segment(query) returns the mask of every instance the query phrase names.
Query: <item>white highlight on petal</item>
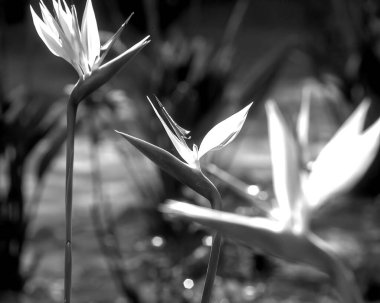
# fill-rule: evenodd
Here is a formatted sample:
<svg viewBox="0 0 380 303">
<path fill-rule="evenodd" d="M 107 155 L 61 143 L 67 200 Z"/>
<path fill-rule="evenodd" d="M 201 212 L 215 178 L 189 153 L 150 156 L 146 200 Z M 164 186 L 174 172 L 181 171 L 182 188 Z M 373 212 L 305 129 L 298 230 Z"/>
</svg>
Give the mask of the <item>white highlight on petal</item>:
<svg viewBox="0 0 380 303">
<path fill-rule="evenodd" d="M 302 91 L 302 96 L 300 110 L 297 121 L 297 135 L 300 145 L 303 149 L 307 148 L 309 141 L 310 112 L 311 98 L 312 92 L 310 87 L 304 87 Z"/>
<path fill-rule="evenodd" d="M 373 161 L 378 151 L 380 142 L 380 118 L 367 129 L 363 132 L 361 131 L 369 105 L 368 101 L 363 101 L 340 128 L 335 135 L 321 151 L 313 165 L 312 170 L 306 183 L 306 194 L 311 207 L 318 207 L 328 199 L 335 195 L 346 191 L 356 184 L 367 170 Z"/>
<path fill-rule="evenodd" d="M 31 13 L 35 27 L 40 37 L 52 53 L 57 56 L 61 57 L 70 63 L 83 78 L 91 74 L 94 70 L 99 68 L 102 61 L 106 53 L 100 58 L 101 47 L 97 23 L 91 0 L 87 0 L 82 20 L 81 28 L 79 25 L 75 6 L 73 4 L 70 9 L 65 0 L 52 0 L 53 8 L 53 15 L 41 0 L 40 3 L 42 18 L 39 17 L 31 6 Z M 129 19 L 128 19 L 113 37 L 111 41 L 107 44 L 110 48 L 114 42 L 119 36 Z M 135 48 L 146 42 L 144 40 L 126 51 L 134 51 Z"/>
<path fill-rule="evenodd" d="M 216 150 L 220 149 L 224 147 L 232 141 L 237 136 L 241 129 L 246 119 L 249 110 L 253 103 L 251 103 L 238 112 L 229 117 L 216 125 L 208 132 L 202 141 L 200 145 L 199 152 L 199 159 L 203 156 L 208 152 L 212 150 Z"/>
<path fill-rule="evenodd" d="M 300 184 L 300 162 L 298 146 L 293 135 L 288 128 L 284 118 L 274 101 L 269 101 L 265 104 L 268 122 L 269 140 L 271 154 L 273 187 L 281 213 L 282 220 L 286 221 L 290 220 L 300 198 L 301 191 Z"/>
<path fill-rule="evenodd" d="M 30 8 L 34 25 L 38 34 L 43 41 L 52 53 L 57 56 L 62 56 L 62 52 L 61 47 L 62 47 L 58 38 L 44 22 L 38 16 L 34 11 L 32 7 L 30 5 Z"/>
<path fill-rule="evenodd" d="M 91 0 L 87 0 L 82 20 L 81 30 L 82 38 L 82 43 L 86 54 L 87 52 L 87 59 L 90 66 L 93 66 L 96 60 L 100 55 L 100 41 L 97 23 Z"/>
</svg>

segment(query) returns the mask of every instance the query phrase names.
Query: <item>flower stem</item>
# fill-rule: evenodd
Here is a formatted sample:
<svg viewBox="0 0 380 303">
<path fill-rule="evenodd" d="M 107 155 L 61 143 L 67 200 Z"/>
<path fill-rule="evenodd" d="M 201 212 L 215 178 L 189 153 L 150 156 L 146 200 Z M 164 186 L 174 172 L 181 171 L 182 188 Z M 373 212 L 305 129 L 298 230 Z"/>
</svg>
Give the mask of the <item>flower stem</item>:
<svg viewBox="0 0 380 303">
<path fill-rule="evenodd" d="M 201 303 L 206 303 L 210 302 L 210 299 L 212 294 L 212 290 L 217 270 L 219 261 L 220 254 L 222 243 L 222 238 L 220 233 L 215 233 L 213 237 L 212 245 L 208 265 L 206 276 L 205 284 L 202 296 Z M 221 197 L 216 187 L 213 192 L 211 204 L 213 209 L 221 210 Z"/>
<path fill-rule="evenodd" d="M 66 208 L 65 210 L 66 232 L 65 255 L 65 266 L 64 289 L 64 303 L 70 303 L 71 299 L 71 287 L 72 265 L 72 197 L 73 175 L 74 151 L 75 126 L 76 122 L 77 105 L 71 97 L 70 98 L 67 107 L 67 131 L 66 154 L 66 180 L 65 203 Z"/>
</svg>

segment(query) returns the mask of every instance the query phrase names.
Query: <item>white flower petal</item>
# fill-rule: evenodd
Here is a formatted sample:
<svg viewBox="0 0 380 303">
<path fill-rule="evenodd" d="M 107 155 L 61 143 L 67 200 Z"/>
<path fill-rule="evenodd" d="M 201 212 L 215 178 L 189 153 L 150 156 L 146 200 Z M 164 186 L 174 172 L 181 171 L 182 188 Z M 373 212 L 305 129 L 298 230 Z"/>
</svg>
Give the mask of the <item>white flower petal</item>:
<svg viewBox="0 0 380 303">
<path fill-rule="evenodd" d="M 64 0 L 57 0 L 53 0 L 53 5 L 57 18 L 62 30 L 65 37 L 69 39 L 74 33 L 72 26 L 72 18 L 73 18 L 70 12 L 70 10 L 65 11 L 65 10 L 62 6 L 62 1 L 67 9 L 67 5 Z M 72 42 L 71 39 L 70 42 Z"/>
<path fill-rule="evenodd" d="M 307 148 L 309 141 L 309 136 L 310 114 L 311 92 L 311 87 L 304 87 L 302 91 L 302 95 L 300 111 L 298 116 L 297 123 L 297 133 L 298 141 L 303 149 Z"/>
<path fill-rule="evenodd" d="M 185 143 L 178 139 L 176 135 L 172 132 L 160 115 L 154 106 L 149 98 L 147 98 L 153 108 L 153 109 L 163 126 L 171 141 L 181 157 L 191 166 L 195 166 L 196 162 L 193 156 L 193 152 Z"/>
<path fill-rule="evenodd" d="M 91 0 L 87 0 L 82 20 L 81 31 L 82 37 L 82 44 L 84 48 L 87 55 L 87 58 L 91 67 L 94 65 L 95 61 L 100 55 L 100 41 L 97 23 Z"/>
<path fill-rule="evenodd" d="M 72 27 L 74 31 L 74 33 L 72 36 L 72 40 L 74 51 L 77 55 L 77 61 L 83 73 L 86 75 L 90 74 L 91 72 L 92 65 L 89 63 L 87 55 L 84 50 L 82 42 L 81 34 L 79 26 L 77 14 L 75 6 L 71 6 L 72 22 Z"/>
<path fill-rule="evenodd" d="M 311 207 L 316 208 L 333 196 L 350 190 L 360 179 L 368 169 L 377 154 L 380 143 L 380 118 L 362 134 L 357 134 L 358 127 L 364 121 L 365 115 L 369 105 L 368 103 L 362 103 L 354 113 L 349 118 L 340 131 L 340 135 L 335 137 L 323 148 L 312 167 L 312 171 L 306 184 L 306 194 Z"/>
<path fill-rule="evenodd" d="M 208 152 L 212 150 L 217 150 L 222 148 L 228 144 L 237 136 L 241 129 L 246 119 L 249 110 L 253 103 L 251 103 L 238 112 L 229 117 L 216 125 L 208 132 L 202 141 L 200 145 L 199 152 L 199 159 Z"/>
<path fill-rule="evenodd" d="M 343 124 L 338 130 L 333 137 L 329 142 L 324 149 L 329 148 L 334 149 L 339 148 L 339 146 L 353 136 L 357 135 L 361 133 L 364 125 L 366 114 L 368 110 L 370 104 L 368 100 L 364 100 L 354 111 L 347 119 Z"/>
<path fill-rule="evenodd" d="M 30 6 L 33 22 L 37 32 L 40 37 L 46 45 L 51 52 L 55 55 L 59 57 L 64 57 L 63 54 L 62 47 L 58 38 L 52 33 L 50 29 L 40 18 L 34 11 L 32 7 Z"/>
<path fill-rule="evenodd" d="M 59 26 L 58 24 L 45 5 L 41 0 L 40 4 L 40 8 L 44 23 L 47 25 L 56 38 L 58 41 L 59 39 L 59 34 L 57 29 Z"/>
<path fill-rule="evenodd" d="M 296 208 L 301 196 L 300 165 L 299 150 L 296 141 L 279 109 L 273 101 L 268 101 L 266 104 L 266 110 L 268 122 L 269 141 L 270 147 L 272 166 L 272 171 L 273 185 L 275 193 L 282 216 L 282 221 L 290 221 L 293 212 Z"/>
</svg>

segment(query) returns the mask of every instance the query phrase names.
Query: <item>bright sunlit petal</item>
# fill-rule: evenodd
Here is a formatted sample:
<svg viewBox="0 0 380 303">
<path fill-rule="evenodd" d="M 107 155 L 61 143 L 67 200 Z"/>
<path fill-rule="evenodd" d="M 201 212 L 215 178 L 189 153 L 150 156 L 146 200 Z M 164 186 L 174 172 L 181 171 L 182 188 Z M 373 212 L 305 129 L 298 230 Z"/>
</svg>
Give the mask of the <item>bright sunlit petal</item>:
<svg viewBox="0 0 380 303">
<path fill-rule="evenodd" d="M 60 43 L 57 37 L 51 31 L 34 11 L 32 7 L 30 7 L 33 21 L 35 27 L 38 34 L 43 41 L 51 52 L 55 55 L 61 57 L 62 55 L 62 48 Z"/>
<path fill-rule="evenodd" d="M 66 8 L 68 6 L 67 5 L 64 0 L 59 0 L 53 0 L 53 5 L 57 18 L 62 30 L 65 37 L 69 37 L 72 36 L 73 32 L 72 25 L 72 18 L 71 14 L 69 10 L 65 11 L 65 10 L 62 6 L 62 1 L 63 1 L 64 4 Z"/>
<path fill-rule="evenodd" d="M 291 133 L 285 120 L 276 104 L 272 101 L 268 101 L 266 104 L 266 109 L 268 122 L 269 140 L 271 156 L 273 185 L 277 200 L 284 220 L 289 220 L 294 209 L 300 197 L 300 166 L 299 151 L 293 134 Z"/>
<path fill-rule="evenodd" d="M 56 38 L 56 40 L 59 40 L 59 33 L 57 29 L 59 26 L 57 22 L 51 14 L 50 12 L 42 1 L 40 3 L 40 9 L 45 25 L 48 26 L 51 32 L 52 33 L 53 33 Z"/>
<path fill-rule="evenodd" d="M 81 31 L 82 37 L 82 43 L 87 53 L 89 64 L 92 66 L 100 55 L 100 41 L 97 23 L 93 7 L 91 0 L 87 0 L 82 20 Z"/>
<path fill-rule="evenodd" d="M 349 118 L 340 131 L 344 136 L 335 136 L 322 150 L 313 165 L 312 170 L 306 185 L 306 194 L 311 207 L 317 207 L 335 195 L 349 190 L 357 183 L 370 166 L 378 152 L 380 141 L 380 118 L 363 133 L 358 135 L 357 132 L 358 126 L 364 121 L 365 113 L 368 109 L 368 104 L 362 103 L 354 113 Z M 347 129 L 352 131 L 351 136 Z"/>
<path fill-rule="evenodd" d="M 310 112 L 311 94 L 312 92 L 310 87 L 304 87 L 302 91 L 302 95 L 300 111 L 298 116 L 297 123 L 297 135 L 299 143 L 302 148 L 306 148 L 308 146 L 309 140 L 310 117 Z"/>
<path fill-rule="evenodd" d="M 249 110 L 253 103 L 251 103 L 238 112 L 229 117 L 216 125 L 208 132 L 202 141 L 200 145 L 199 152 L 199 159 L 208 152 L 212 150 L 216 150 L 220 149 L 224 147 L 228 144 L 237 136 L 241 129 L 246 119 Z"/>
</svg>

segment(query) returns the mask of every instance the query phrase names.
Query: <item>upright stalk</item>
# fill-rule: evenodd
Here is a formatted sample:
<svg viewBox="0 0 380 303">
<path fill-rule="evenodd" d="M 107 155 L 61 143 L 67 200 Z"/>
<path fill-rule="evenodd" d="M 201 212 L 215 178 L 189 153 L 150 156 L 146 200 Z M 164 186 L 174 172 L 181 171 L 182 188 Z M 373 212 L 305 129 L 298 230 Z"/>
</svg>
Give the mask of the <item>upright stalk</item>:
<svg viewBox="0 0 380 303">
<path fill-rule="evenodd" d="M 72 197 L 73 175 L 74 151 L 75 126 L 76 122 L 77 104 L 71 96 L 67 106 L 67 131 L 66 154 L 66 179 L 65 202 L 65 210 L 66 232 L 65 255 L 65 266 L 64 289 L 64 303 L 71 303 L 71 287 L 72 265 Z"/>
<path fill-rule="evenodd" d="M 210 302 L 214 282 L 218 266 L 222 242 L 222 238 L 220 233 L 216 232 L 213 237 L 212 246 L 207 269 L 206 276 L 205 284 L 201 300 L 201 303 L 206 303 Z M 213 184 L 214 190 L 212 191 L 212 195 L 210 203 L 211 203 L 213 209 L 220 210 L 222 205 L 221 197 L 218 191 Z"/>
</svg>

